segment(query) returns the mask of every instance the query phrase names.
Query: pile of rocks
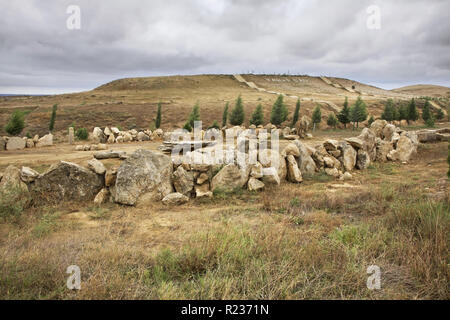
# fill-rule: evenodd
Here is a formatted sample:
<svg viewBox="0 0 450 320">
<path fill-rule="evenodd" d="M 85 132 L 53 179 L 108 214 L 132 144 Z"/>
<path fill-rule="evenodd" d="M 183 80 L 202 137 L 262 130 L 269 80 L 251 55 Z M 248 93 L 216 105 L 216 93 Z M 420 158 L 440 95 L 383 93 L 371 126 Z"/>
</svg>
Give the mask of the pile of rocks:
<svg viewBox="0 0 450 320">
<path fill-rule="evenodd" d="M 5 136 L 0 138 L 0 151 L 6 150 L 10 151 L 15 150 L 21 150 L 27 148 L 41 147 L 53 145 L 53 135 L 50 133 L 40 138 L 37 134 L 33 138 L 21 137 L 9 137 Z"/>
<path fill-rule="evenodd" d="M 115 127 L 105 127 L 104 131 L 100 127 L 95 127 L 91 135 L 92 140 L 96 143 L 108 143 L 108 144 L 129 142 L 134 141 L 149 141 L 158 139 L 162 139 L 164 133 L 162 129 L 157 129 L 154 131 L 148 130 L 138 131 L 134 129 L 125 131 L 122 131 Z"/>
</svg>

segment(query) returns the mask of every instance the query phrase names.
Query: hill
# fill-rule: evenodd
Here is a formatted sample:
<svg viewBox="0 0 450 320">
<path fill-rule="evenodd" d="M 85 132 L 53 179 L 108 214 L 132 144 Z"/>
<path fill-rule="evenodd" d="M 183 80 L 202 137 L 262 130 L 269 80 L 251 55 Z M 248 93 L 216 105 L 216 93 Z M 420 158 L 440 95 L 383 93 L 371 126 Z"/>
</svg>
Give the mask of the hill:
<svg viewBox="0 0 450 320">
<path fill-rule="evenodd" d="M 148 128 L 156 116 L 157 104 L 161 103 L 163 107 L 162 129 L 170 129 L 182 127 L 195 103 L 199 102 L 201 117 L 205 126 L 210 126 L 216 119 L 220 124 L 225 103 L 230 103 L 230 110 L 239 94 L 243 98 L 247 123 L 251 114 L 259 103 L 263 106 L 265 121 L 269 120 L 271 108 L 279 93 L 285 95 L 285 102 L 290 112 L 286 125 L 289 124 L 298 98 L 302 100 L 301 114 L 311 115 L 313 108 L 319 103 L 322 107 L 322 114 L 324 118 L 331 112 L 339 112 L 346 96 L 352 104 L 360 94 L 368 105 L 369 113 L 378 116 L 382 113 L 384 101 L 388 98 L 404 101 L 414 96 L 407 92 L 385 90 L 347 79 L 328 77 L 314 77 L 303 75 L 205 75 L 129 78 L 116 80 L 89 91 L 79 93 L 45 96 L 0 97 L 0 135 L 5 135 L 3 128 L 12 110 L 17 109 L 28 111 L 26 118 L 27 126 L 22 133 L 39 134 L 47 134 L 52 105 L 59 104 L 55 128 L 65 134 L 68 127 L 73 124 L 77 127 L 86 127 L 89 131 L 95 126 L 119 126 L 123 128 Z"/>
<path fill-rule="evenodd" d="M 418 85 L 414 85 L 398 88 L 391 91 L 399 93 L 404 93 L 420 97 L 426 96 L 431 97 L 450 97 L 450 88 L 448 87 L 443 86 L 431 85 L 420 84 Z"/>
</svg>

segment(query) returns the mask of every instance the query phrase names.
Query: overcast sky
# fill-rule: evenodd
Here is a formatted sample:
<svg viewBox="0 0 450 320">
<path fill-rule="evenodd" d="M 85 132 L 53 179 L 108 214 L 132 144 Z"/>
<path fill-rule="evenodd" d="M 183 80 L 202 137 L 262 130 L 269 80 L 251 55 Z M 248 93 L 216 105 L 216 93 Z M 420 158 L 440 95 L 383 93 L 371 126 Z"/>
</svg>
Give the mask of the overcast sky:
<svg viewBox="0 0 450 320">
<path fill-rule="evenodd" d="M 374 0 L 366 1 L 344 0 L 246 0 L 74 0 L 0 0 L 0 93 L 56 93 L 86 90 L 118 78 L 141 76 L 216 73 L 282 73 L 339 76 L 373 84 L 387 89 L 411 84 L 426 83 L 450 86 L 450 0 Z M 81 10 L 81 29 L 68 30 L 66 23 L 70 15 L 66 13 L 68 5 L 78 5 Z M 380 7 L 381 28 L 377 30 L 367 28 L 367 8 L 372 5 Z"/>
</svg>

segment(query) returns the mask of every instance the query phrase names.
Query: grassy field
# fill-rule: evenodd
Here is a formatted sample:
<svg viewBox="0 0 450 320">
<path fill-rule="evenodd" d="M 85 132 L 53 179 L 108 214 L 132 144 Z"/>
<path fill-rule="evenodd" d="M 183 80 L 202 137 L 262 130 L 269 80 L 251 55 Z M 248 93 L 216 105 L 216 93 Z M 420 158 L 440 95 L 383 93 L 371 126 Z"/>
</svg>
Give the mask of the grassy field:
<svg viewBox="0 0 450 320">
<path fill-rule="evenodd" d="M 151 207 L 130 208 L 112 204 L 96 207 L 89 203 L 64 203 L 57 206 L 36 206 L 22 210 L 14 201 L 15 215 L 11 216 L 11 204 L 5 199 L 0 200 L 0 210 L 3 216 L 0 225 L 0 299 L 387 299 L 449 299 L 450 285 L 449 255 L 450 207 L 447 175 L 447 142 L 419 146 L 419 155 L 408 165 L 389 163 L 372 165 L 368 170 L 356 172 L 352 181 L 338 182 L 321 173 L 299 184 L 287 184 L 259 193 L 237 190 L 231 193 L 219 193 L 212 199 L 199 199 L 182 206 L 171 208 L 155 202 Z M 77 264 L 81 270 L 81 291 L 73 291 L 66 289 L 66 267 Z M 367 268 L 370 264 L 381 267 L 381 290 L 367 290 Z"/>
</svg>

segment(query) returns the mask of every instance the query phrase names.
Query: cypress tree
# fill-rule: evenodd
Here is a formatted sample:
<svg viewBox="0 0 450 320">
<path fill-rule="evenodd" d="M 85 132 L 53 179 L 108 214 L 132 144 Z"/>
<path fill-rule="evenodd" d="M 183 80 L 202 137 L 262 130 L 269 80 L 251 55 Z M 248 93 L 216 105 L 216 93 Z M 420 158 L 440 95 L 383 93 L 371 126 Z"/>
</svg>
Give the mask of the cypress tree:
<svg viewBox="0 0 450 320">
<path fill-rule="evenodd" d="M 364 102 L 361 97 L 358 97 L 354 105 L 352 106 L 350 114 L 351 121 L 356 124 L 357 127 L 359 127 L 359 122 L 362 122 L 366 120 L 368 115 L 367 112 L 367 108 Z"/>
<path fill-rule="evenodd" d="M 225 127 L 227 123 L 228 114 L 229 102 L 227 102 L 224 109 L 222 119 L 222 127 Z"/>
<path fill-rule="evenodd" d="M 271 123 L 275 125 L 279 125 L 286 120 L 288 113 L 287 107 L 286 106 L 283 102 L 283 96 L 279 95 L 272 108 L 271 115 L 271 120 L 270 118 Z"/>
<path fill-rule="evenodd" d="M 371 115 L 368 121 L 369 127 L 375 120 L 373 116 L 374 115 Z"/>
<path fill-rule="evenodd" d="M 194 127 L 194 122 L 196 121 L 200 121 L 200 115 L 198 101 L 194 106 L 190 114 L 186 123 L 183 128 L 191 132 Z"/>
<path fill-rule="evenodd" d="M 291 126 L 294 127 L 297 122 L 299 118 L 299 113 L 301 104 L 300 103 L 300 99 L 298 99 L 296 105 L 296 106 L 293 117 L 292 124 Z"/>
<path fill-rule="evenodd" d="M 407 120 L 409 126 L 410 121 L 417 121 L 419 117 L 419 114 L 417 110 L 414 98 L 410 101 L 410 102 L 407 109 Z"/>
<path fill-rule="evenodd" d="M 430 105 L 428 100 L 426 100 L 425 104 L 422 111 L 422 119 L 426 122 L 429 118 L 430 120 L 431 114 Z"/>
<path fill-rule="evenodd" d="M 161 122 L 161 112 L 162 107 L 161 102 L 158 103 L 157 116 L 155 122 L 155 126 L 157 129 L 160 128 Z"/>
<path fill-rule="evenodd" d="M 49 125 L 49 130 L 51 133 L 54 129 L 55 122 L 56 118 L 57 104 L 54 104 L 52 110 L 51 117 Z"/>
<path fill-rule="evenodd" d="M 394 120 L 395 120 L 395 108 L 392 99 L 388 99 L 385 106 L 383 113 L 381 117 L 382 119 L 387 121 L 390 122 Z"/>
<path fill-rule="evenodd" d="M 336 129 L 336 124 L 337 126 L 338 121 L 334 113 L 330 113 L 328 117 L 327 122 L 328 126 L 332 127 Z"/>
<path fill-rule="evenodd" d="M 348 99 L 346 96 L 345 101 L 343 107 L 343 109 L 338 113 L 337 117 L 340 123 L 344 124 L 345 129 L 346 128 L 346 124 L 350 123 L 350 110 L 348 106 Z"/>
<path fill-rule="evenodd" d="M 313 131 L 315 131 L 316 125 L 317 123 L 318 125 L 321 121 L 321 112 L 320 105 L 317 105 L 313 112 L 312 117 L 313 127 Z"/>
<path fill-rule="evenodd" d="M 236 101 L 235 106 L 232 111 L 230 117 L 230 123 L 235 126 L 238 126 L 243 124 L 245 116 L 244 111 L 243 103 L 242 100 L 241 95 L 239 95 Z"/>
<path fill-rule="evenodd" d="M 253 113 L 251 118 L 250 120 L 250 124 L 257 126 L 263 124 L 263 117 L 264 119 L 262 106 L 263 105 L 259 104 L 258 105 Z"/>
</svg>

